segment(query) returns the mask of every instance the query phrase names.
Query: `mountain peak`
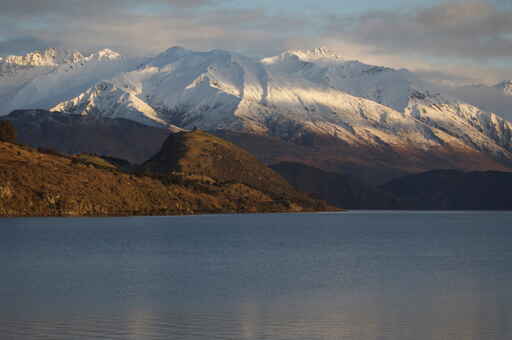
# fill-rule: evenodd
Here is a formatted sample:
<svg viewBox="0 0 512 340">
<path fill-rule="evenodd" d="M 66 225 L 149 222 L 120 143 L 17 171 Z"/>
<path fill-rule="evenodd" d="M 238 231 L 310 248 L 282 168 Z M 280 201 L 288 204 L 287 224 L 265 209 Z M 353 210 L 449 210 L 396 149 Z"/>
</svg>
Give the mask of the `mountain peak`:
<svg viewBox="0 0 512 340">
<path fill-rule="evenodd" d="M 299 62 L 299 64 L 307 63 L 311 63 L 311 62 L 323 65 L 329 65 L 333 64 L 346 61 L 342 57 L 332 50 L 328 48 L 324 47 L 309 49 L 303 49 L 289 50 L 285 51 L 279 55 L 272 57 L 265 58 L 261 60 L 262 63 L 270 65 L 274 64 L 279 65 L 288 65 L 284 67 L 287 68 L 290 64 L 293 65 Z"/>
<path fill-rule="evenodd" d="M 11 55 L 4 58 L 0 58 L 0 63 L 11 65 L 11 67 L 21 66 L 30 67 L 54 67 L 65 64 L 73 64 L 92 59 L 103 60 L 101 61 L 110 60 L 114 60 L 120 58 L 120 54 L 107 48 L 97 51 L 86 57 L 80 52 L 76 50 L 70 50 L 54 48 L 49 48 L 42 50 L 38 50 L 22 55 Z"/>
<path fill-rule="evenodd" d="M 167 49 L 167 50 L 160 54 L 159 55 L 159 56 L 164 57 L 180 57 L 185 55 L 190 51 L 185 48 L 181 46 L 174 46 Z"/>
<path fill-rule="evenodd" d="M 289 50 L 283 53 L 288 54 L 295 55 L 301 59 L 306 60 L 328 59 L 332 59 L 343 60 L 343 58 L 334 51 L 326 47 L 318 47 L 320 48 L 306 49 Z"/>
<path fill-rule="evenodd" d="M 100 50 L 92 54 L 91 57 L 95 57 L 99 60 L 113 60 L 121 58 L 121 54 L 118 53 L 110 49 L 106 48 L 101 50 Z"/>
<path fill-rule="evenodd" d="M 0 60 L 0 62 L 13 65 L 38 67 L 45 66 L 55 66 L 66 63 L 74 63 L 84 58 L 84 57 L 81 53 L 77 51 L 52 48 L 48 48 L 43 50 L 36 50 L 27 54 L 19 56 L 17 55 L 10 55 Z"/>
<path fill-rule="evenodd" d="M 184 48 L 180 46 L 175 46 L 170 48 L 169 48 L 152 59 L 151 64 L 154 66 L 161 66 L 167 64 L 171 62 L 171 63 L 191 53 L 191 51 Z"/>
</svg>

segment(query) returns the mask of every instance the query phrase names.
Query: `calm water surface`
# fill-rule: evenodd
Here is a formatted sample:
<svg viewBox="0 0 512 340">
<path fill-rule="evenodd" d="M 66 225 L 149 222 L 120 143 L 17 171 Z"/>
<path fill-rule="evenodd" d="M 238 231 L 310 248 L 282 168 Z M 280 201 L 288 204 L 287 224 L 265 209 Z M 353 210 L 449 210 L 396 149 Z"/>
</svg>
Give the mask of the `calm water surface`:
<svg viewBox="0 0 512 340">
<path fill-rule="evenodd" d="M 351 213 L 315 214 L 170 217 L 95 219 L 0 219 L 0 339 L 230 339 L 278 340 L 282 339 L 393 340 L 512 340 L 512 213 L 494 212 L 464 213 L 355 212 Z"/>
</svg>

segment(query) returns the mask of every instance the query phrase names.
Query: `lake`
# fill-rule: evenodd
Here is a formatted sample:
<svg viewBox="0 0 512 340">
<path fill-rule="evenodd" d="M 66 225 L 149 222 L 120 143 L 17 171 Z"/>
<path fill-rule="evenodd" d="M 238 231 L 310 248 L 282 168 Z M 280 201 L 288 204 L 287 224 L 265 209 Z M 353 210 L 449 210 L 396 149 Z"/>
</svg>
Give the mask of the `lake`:
<svg viewBox="0 0 512 340">
<path fill-rule="evenodd" d="M 0 219 L 0 339 L 172 339 L 331 340 L 512 340 L 512 212 L 366 212 L 343 213 L 234 215 L 176 217 Z"/>
</svg>

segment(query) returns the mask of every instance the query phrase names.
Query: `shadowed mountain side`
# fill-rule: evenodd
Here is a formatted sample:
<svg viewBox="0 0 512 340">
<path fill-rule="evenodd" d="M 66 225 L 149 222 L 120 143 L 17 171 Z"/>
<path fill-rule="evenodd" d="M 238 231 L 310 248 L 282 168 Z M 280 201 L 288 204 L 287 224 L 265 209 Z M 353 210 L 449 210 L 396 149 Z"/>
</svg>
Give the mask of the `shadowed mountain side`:
<svg viewBox="0 0 512 340">
<path fill-rule="evenodd" d="M 450 149 L 447 145 L 446 149 L 428 150 L 412 149 L 404 150 L 400 153 L 383 146 L 368 147 L 364 146 L 350 146 L 335 138 L 312 134 L 303 134 L 300 138 L 286 141 L 276 137 L 227 131 L 223 130 L 213 132 L 218 136 L 235 144 L 247 150 L 266 164 L 276 164 L 282 162 L 302 163 L 325 171 L 349 175 L 371 185 L 380 185 L 409 174 L 419 173 L 439 168 L 482 171 L 488 170 L 509 171 L 509 168 L 486 155 L 467 148 L 457 149 Z"/>
<path fill-rule="evenodd" d="M 287 162 L 283 162 L 269 166 L 277 172 L 298 190 L 309 193 L 313 196 L 326 201 L 332 205 L 349 209 L 393 209 L 397 208 L 397 201 L 392 195 L 365 184 L 353 177 L 325 171 L 299 163 Z"/>
<path fill-rule="evenodd" d="M 180 181 L 165 180 L 159 178 L 129 174 L 118 170 L 115 165 L 103 159 L 89 156 L 70 157 L 39 152 L 34 149 L 0 141 L 0 216 L 101 216 L 124 215 L 164 215 L 206 213 L 265 212 L 288 212 L 324 210 L 329 209 L 325 203 L 294 193 L 293 196 L 282 193 L 279 200 L 274 200 L 272 196 L 247 185 L 234 182 L 222 183 L 199 176 L 183 176 Z"/>
<path fill-rule="evenodd" d="M 110 156 L 125 159 L 133 163 L 142 163 L 157 152 L 169 134 L 168 130 L 148 126 L 132 121 L 124 119 L 114 119 L 58 113 L 41 110 L 19 110 L 1 118 L 11 121 L 18 133 L 18 142 L 27 145 L 55 150 L 66 154 L 89 153 Z"/>
<path fill-rule="evenodd" d="M 465 172 L 453 170 L 438 170 L 415 175 L 406 176 L 392 181 L 379 188 L 400 198 L 400 208 L 407 209 L 450 210 L 512 210 L 511 194 L 512 190 L 512 173 L 491 171 L 483 172 Z"/>
<path fill-rule="evenodd" d="M 333 139 L 331 146 L 325 147 L 320 144 L 315 145 L 310 137 L 307 143 L 300 142 L 285 141 L 277 137 L 228 131 L 226 130 L 215 130 L 214 134 L 237 145 L 249 151 L 249 152 L 268 165 L 276 164 L 282 162 L 287 162 L 300 163 L 330 172 L 348 174 L 353 176 L 365 182 L 377 185 L 413 172 L 394 167 L 393 165 L 385 167 L 377 165 L 377 161 L 362 162 L 361 159 L 355 158 L 346 153 L 341 150 L 337 150 L 336 145 L 342 147 L 342 143 Z M 363 156 L 363 150 L 358 153 Z"/>
</svg>

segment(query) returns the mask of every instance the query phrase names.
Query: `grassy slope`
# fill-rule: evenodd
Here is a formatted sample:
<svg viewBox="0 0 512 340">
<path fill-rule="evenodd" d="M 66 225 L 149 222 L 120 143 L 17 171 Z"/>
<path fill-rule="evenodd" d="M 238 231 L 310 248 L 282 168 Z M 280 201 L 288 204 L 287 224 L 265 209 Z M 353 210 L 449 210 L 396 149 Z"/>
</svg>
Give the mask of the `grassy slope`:
<svg viewBox="0 0 512 340">
<path fill-rule="evenodd" d="M 39 152 L 31 148 L 0 142 L 0 216 L 98 216 L 121 215 L 160 215 L 233 212 L 275 212 L 300 211 L 317 209 L 322 210 L 326 206 L 310 199 L 300 203 L 289 196 L 287 201 L 273 201 L 269 195 L 244 184 L 234 183 L 217 183 L 214 179 L 206 180 L 192 176 L 183 178 L 177 183 L 147 176 L 137 176 L 119 171 L 115 168 L 86 157 L 67 157 Z"/>
<path fill-rule="evenodd" d="M 297 191 L 281 176 L 266 166 L 245 150 L 227 141 L 202 131 L 194 131 L 192 132 L 182 132 L 169 136 L 159 153 L 144 164 L 143 168 L 146 173 L 155 173 L 166 174 L 173 172 L 201 175 L 213 178 L 220 182 L 227 183 L 233 182 L 241 183 L 270 195 L 275 199 L 286 199 L 303 200 L 306 205 L 310 198 L 304 194 Z"/>
</svg>

